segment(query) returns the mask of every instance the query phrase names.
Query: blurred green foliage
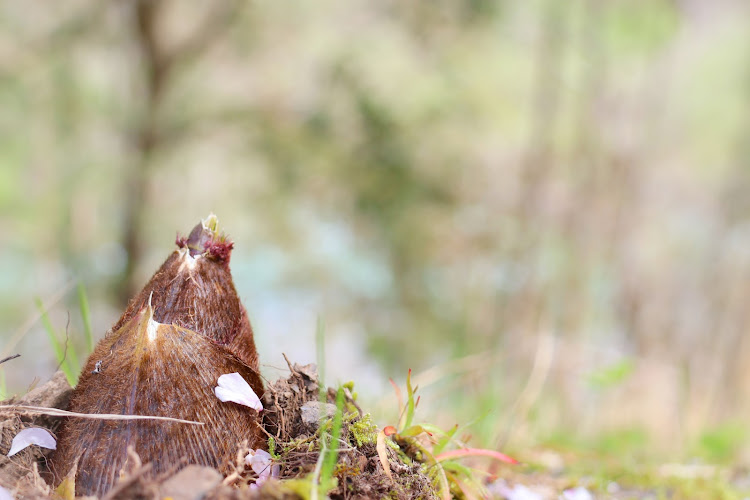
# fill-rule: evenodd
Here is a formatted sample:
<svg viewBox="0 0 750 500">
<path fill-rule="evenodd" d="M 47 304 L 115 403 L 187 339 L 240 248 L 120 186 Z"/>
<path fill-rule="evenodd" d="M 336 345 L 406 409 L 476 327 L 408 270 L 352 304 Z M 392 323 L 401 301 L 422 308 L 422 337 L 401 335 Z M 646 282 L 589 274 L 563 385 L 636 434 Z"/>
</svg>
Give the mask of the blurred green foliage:
<svg viewBox="0 0 750 500">
<path fill-rule="evenodd" d="M 746 426 L 741 422 L 728 422 L 716 428 L 707 430 L 700 436 L 697 445 L 697 454 L 712 463 L 735 463 L 738 459 L 742 449 L 747 444 L 748 434 Z"/>
<path fill-rule="evenodd" d="M 236 243 L 231 268 L 255 326 L 262 358 L 274 366 L 282 350 L 314 360 L 315 316 L 325 317 L 335 376 L 358 378 L 342 371 L 360 371 L 384 384 L 387 375 L 443 367 L 430 381 L 445 398 L 434 407 L 460 402 L 468 416 L 491 415 L 477 427 L 485 440 L 542 434 L 559 425 L 592 433 L 616 424 L 628 429 L 643 424 L 669 444 L 700 435 L 702 430 L 750 413 L 746 303 L 750 294 L 750 213 L 746 110 L 750 97 L 750 38 L 746 5 L 728 0 L 648 0 L 371 2 L 332 0 L 294 4 L 232 1 L 202 4 L 161 1 L 108 3 L 79 0 L 67 5 L 0 4 L 0 205 L 4 230 L 0 234 L 0 318 L 5 351 L 22 352 L 31 370 L 5 370 L 11 390 L 21 390 L 55 365 L 54 353 L 40 354 L 34 348 L 45 333 L 35 317 L 32 297 L 42 296 L 55 330 L 66 324 L 66 312 L 82 307 L 69 283 L 85 282 L 91 306 L 71 316 L 71 329 L 102 335 L 170 249 L 175 229 L 185 230 L 210 211 L 216 212 Z M 649 408 L 639 415 L 611 410 L 619 405 Z M 90 346 L 85 337 L 73 339 L 79 353 Z"/>
<path fill-rule="evenodd" d="M 596 371 L 589 376 L 589 383 L 596 388 L 602 390 L 616 386 L 623 382 L 632 372 L 634 368 L 632 361 L 628 360 L 623 360 L 616 363 Z"/>
</svg>

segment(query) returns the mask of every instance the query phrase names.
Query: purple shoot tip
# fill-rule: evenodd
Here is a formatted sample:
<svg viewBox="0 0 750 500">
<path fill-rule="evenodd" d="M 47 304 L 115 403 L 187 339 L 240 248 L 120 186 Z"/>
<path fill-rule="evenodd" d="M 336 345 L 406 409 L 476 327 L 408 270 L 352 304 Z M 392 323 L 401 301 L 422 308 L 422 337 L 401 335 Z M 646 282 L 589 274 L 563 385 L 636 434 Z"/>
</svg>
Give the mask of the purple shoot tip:
<svg viewBox="0 0 750 500">
<path fill-rule="evenodd" d="M 226 235 L 219 232 L 218 225 L 218 218 L 213 214 L 209 214 L 209 216 L 194 227 L 187 237 L 178 235 L 176 239 L 176 245 L 180 248 L 187 248 L 192 257 L 203 255 L 220 262 L 228 262 L 230 258 L 233 247 L 233 242 L 227 239 Z"/>
</svg>

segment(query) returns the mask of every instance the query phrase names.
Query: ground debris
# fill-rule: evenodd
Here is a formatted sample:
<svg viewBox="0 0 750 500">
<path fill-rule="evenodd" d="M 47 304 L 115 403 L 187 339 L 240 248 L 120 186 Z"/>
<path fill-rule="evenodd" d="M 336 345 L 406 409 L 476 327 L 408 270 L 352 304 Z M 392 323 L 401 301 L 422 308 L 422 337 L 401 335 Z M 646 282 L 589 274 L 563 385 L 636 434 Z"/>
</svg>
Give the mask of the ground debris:
<svg viewBox="0 0 750 500">
<path fill-rule="evenodd" d="M 13 439 L 23 428 L 40 427 L 49 430 L 53 435 L 59 424 L 59 420 L 47 415 L 4 410 L 0 410 L 0 484 L 11 490 L 23 492 L 25 498 L 43 498 L 49 495 L 51 490 L 39 472 L 44 472 L 45 460 L 51 450 L 35 446 L 27 447 L 11 457 L 7 457 Z M 63 373 L 59 371 L 46 383 L 32 390 L 22 397 L 15 397 L 0 403 L 2 406 L 15 405 L 39 406 L 63 409 L 67 407 L 72 391 Z"/>
<path fill-rule="evenodd" d="M 246 500 L 265 499 L 286 500 L 306 498 L 320 454 L 321 433 L 330 429 L 336 391 L 332 389 L 325 391 L 325 400 L 321 401 L 316 365 L 289 364 L 290 375 L 269 384 L 264 394 L 263 426 L 277 467 L 272 478 L 260 482 L 258 475 L 244 462 L 249 450 L 246 443 L 237 443 L 237 458 L 232 473 L 225 477 L 214 469 L 194 465 L 176 464 L 172 470 L 152 478 L 150 463 L 142 464 L 137 454 L 130 449 L 126 470 L 116 472 L 121 479 L 101 500 L 137 499 L 148 500 L 170 497 L 174 500 Z M 353 400 L 351 393 L 347 393 L 343 421 L 338 447 L 338 459 L 333 474 L 337 485 L 326 494 L 330 499 L 397 498 L 438 498 L 431 482 L 420 463 L 404 463 L 400 455 L 388 447 L 387 453 L 393 477 L 389 478 L 382 468 L 375 445 L 376 428 Z M 36 446 L 30 446 L 11 458 L 0 454 L 0 484 L 7 488 L 19 499 L 61 498 L 47 482 L 46 457 L 48 451 Z M 61 418 L 38 414 L 27 414 L 14 410 L 0 414 L 0 453 L 6 453 L 14 436 L 24 428 L 32 426 L 56 430 Z M 71 390 L 62 374 L 58 373 L 47 383 L 19 399 L 5 404 L 23 404 L 67 409 Z M 307 415 L 303 419 L 303 407 L 307 408 Z"/>
<path fill-rule="evenodd" d="M 204 497 L 207 493 L 214 490 L 221 483 L 223 478 L 221 474 L 213 468 L 195 465 L 190 464 L 163 482 L 160 486 L 159 493 L 160 498 L 168 497 L 189 500 L 199 500 Z"/>
<path fill-rule="evenodd" d="M 329 389 L 326 393 L 326 402 L 319 402 L 319 389 L 316 366 L 311 364 L 302 366 L 290 364 L 290 376 L 270 384 L 265 395 L 264 426 L 274 439 L 276 451 L 281 457 L 282 468 L 280 478 L 287 480 L 301 479 L 314 471 L 319 455 L 319 433 L 317 427 L 322 408 L 324 417 L 330 418 L 328 411 L 335 401 L 335 391 Z M 328 494 L 331 499 L 394 497 L 406 499 L 413 498 L 435 498 L 434 488 L 419 464 L 404 464 L 396 452 L 388 448 L 388 459 L 392 463 L 393 479 L 387 476 L 380 463 L 374 441 L 375 433 L 365 437 L 358 429 L 364 423 L 363 416 L 353 400 L 348 399 L 347 405 L 352 411 L 346 412 L 339 442 L 339 455 L 335 475 L 338 481 L 337 487 Z M 273 495 L 273 481 L 261 486 L 261 492 Z M 288 497 L 268 496 L 267 498 L 284 498 Z"/>
</svg>

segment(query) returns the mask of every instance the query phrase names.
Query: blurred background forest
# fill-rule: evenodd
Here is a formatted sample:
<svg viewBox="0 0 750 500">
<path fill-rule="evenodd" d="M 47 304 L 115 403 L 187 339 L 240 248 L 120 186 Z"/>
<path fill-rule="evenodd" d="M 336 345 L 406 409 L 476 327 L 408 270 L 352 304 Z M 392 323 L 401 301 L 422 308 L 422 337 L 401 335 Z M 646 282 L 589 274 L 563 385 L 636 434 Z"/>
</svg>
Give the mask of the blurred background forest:
<svg viewBox="0 0 750 500">
<path fill-rule="evenodd" d="M 740 0 L 436 0 L 428 2 L 318 0 L 314 2 L 144 0 L 40 2 L 0 1 L 0 336 L 3 353 L 23 356 L 2 366 L 8 392 L 22 392 L 36 379 L 46 380 L 57 364 L 34 302 L 39 296 L 59 334 L 85 351 L 76 288 L 82 282 L 88 294 L 95 334 L 100 338 L 117 318 L 128 300 L 172 250 L 176 229 L 184 233 L 212 210 L 236 243 L 231 265 L 240 295 L 249 310 L 267 377 L 276 378 L 285 351 L 295 362 L 314 362 L 316 318 L 325 322 L 328 383 L 355 381 L 362 397 L 385 409 L 396 405 L 387 377 L 401 381 L 411 366 L 423 390 L 422 413 L 447 425 L 476 420 L 472 430 L 486 446 L 534 443 L 560 436 L 625 435 L 638 442 L 681 452 L 712 438 L 743 454 L 746 433 L 738 423 L 750 419 L 750 5 Z"/>
</svg>

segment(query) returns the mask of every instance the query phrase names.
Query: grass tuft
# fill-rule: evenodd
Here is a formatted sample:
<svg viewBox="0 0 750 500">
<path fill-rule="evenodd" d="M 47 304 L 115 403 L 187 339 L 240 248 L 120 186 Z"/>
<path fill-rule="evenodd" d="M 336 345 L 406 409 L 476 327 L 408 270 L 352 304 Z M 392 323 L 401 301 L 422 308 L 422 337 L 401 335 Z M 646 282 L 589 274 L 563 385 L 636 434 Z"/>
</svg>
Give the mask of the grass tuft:
<svg viewBox="0 0 750 500">
<path fill-rule="evenodd" d="M 336 412 L 331 422 L 331 426 L 330 433 L 324 432 L 321 436 L 321 457 L 323 461 L 321 469 L 319 482 L 322 492 L 326 494 L 337 486 L 337 481 L 334 475 L 338 456 L 339 444 L 343 422 L 343 415 L 345 398 L 343 389 L 339 387 L 336 397 Z"/>
<path fill-rule="evenodd" d="M 40 314 L 42 324 L 47 334 L 48 340 L 54 351 L 59 367 L 64 373 L 69 384 L 73 387 L 77 384 L 80 368 L 77 362 L 77 357 L 72 343 L 68 342 L 61 342 L 42 302 L 41 298 L 36 297 L 35 301 Z"/>
<path fill-rule="evenodd" d="M 412 386 L 410 369 L 406 379 L 406 402 L 402 401 L 401 392 L 397 385 L 391 381 L 399 401 L 399 410 L 398 427 L 386 426 L 378 436 L 381 463 L 386 460 L 384 447 L 381 442 L 387 437 L 406 463 L 419 463 L 432 480 L 434 486 L 441 498 L 447 499 L 457 496 L 472 498 L 484 497 L 487 493 L 483 485 L 477 479 L 479 471 L 457 461 L 467 457 L 486 457 L 503 463 L 518 464 L 516 460 L 496 450 L 469 447 L 463 442 L 455 438 L 458 425 L 446 431 L 434 425 L 426 423 L 414 423 L 415 413 L 420 398 L 416 395 L 417 387 Z"/>
<path fill-rule="evenodd" d="M 92 352 L 94 348 L 94 340 L 92 331 L 89 304 L 85 288 L 82 283 L 79 283 L 77 287 L 77 292 L 80 312 L 83 325 L 87 351 Z"/>
<path fill-rule="evenodd" d="M 81 367 L 77 353 L 71 337 L 66 330 L 65 341 L 60 341 L 60 336 L 51 321 L 46 308 L 41 298 L 36 297 L 35 302 L 40 314 L 40 318 L 49 342 L 55 354 L 59 369 L 63 371 L 69 384 L 74 388 L 77 383 Z M 94 350 L 94 339 L 92 331 L 90 310 L 87 296 L 84 285 L 80 282 L 77 287 L 78 304 L 82 322 L 87 354 Z"/>
</svg>

